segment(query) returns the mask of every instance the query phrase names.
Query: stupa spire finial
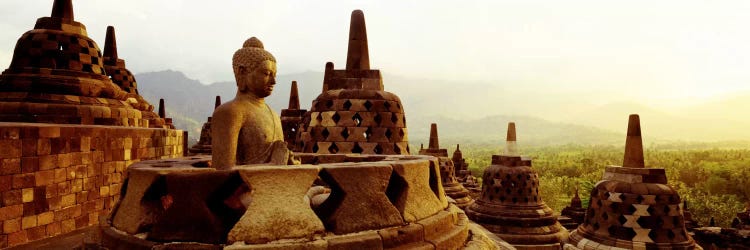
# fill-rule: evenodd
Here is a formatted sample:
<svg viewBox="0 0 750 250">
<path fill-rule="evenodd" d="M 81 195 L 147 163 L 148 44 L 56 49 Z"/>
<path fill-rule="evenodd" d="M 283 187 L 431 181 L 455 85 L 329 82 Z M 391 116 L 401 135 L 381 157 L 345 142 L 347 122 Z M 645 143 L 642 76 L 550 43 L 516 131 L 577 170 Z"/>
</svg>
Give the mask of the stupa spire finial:
<svg viewBox="0 0 750 250">
<path fill-rule="evenodd" d="M 439 149 L 439 140 L 438 136 L 437 125 L 436 123 L 432 123 L 431 126 L 429 142 L 428 149 Z"/>
<path fill-rule="evenodd" d="M 364 15 L 361 10 L 354 10 L 351 15 L 350 30 L 349 37 L 346 70 L 370 70 L 368 45 L 365 22 Z"/>
<path fill-rule="evenodd" d="M 506 141 L 516 141 L 516 132 L 515 123 L 513 122 L 509 122 L 508 125 L 507 132 Z"/>
<path fill-rule="evenodd" d="M 293 110 L 294 110 L 300 109 L 300 103 L 299 98 L 297 81 L 292 81 L 292 84 L 290 92 L 290 97 L 289 102 L 288 109 Z"/>
<path fill-rule="evenodd" d="M 517 150 L 516 135 L 516 130 L 515 123 L 513 122 L 509 122 L 508 125 L 507 129 L 506 142 L 506 146 L 504 154 L 510 156 L 517 156 L 518 154 Z"/>
<path fill-rule="evenodd" d="M 215 102 L 214 109 L 218 108 L 221 105 L 222 101 L 221 103 L 221 98 L 218 94 L 215 98 Z"/>
<path fill-rule="evenodd" d="M 643 149 L 639 116 L 636 114 L 631 114 L 629 117 L 629 121 L 628 126 L 623 167 L 636 168 L 644 168 L 645 166 L 643 153 Z"/>
<path fill-rule="evenodd" d="M 116 39 L 114 27 L 113 26 L 109 26 L 107 27 L 106 36 L 103 57 L 108 58 L 109 60 L 113 60 L 116 63 L 118 56 Z"/>
<path fill-rule="evenodd" d="M 164 99 L 162 99 L 164 98 L 160 99 L 158 109 L 158 114 L 160 118 L 166 118 L 166 114 L 165 110 Z"/>
<path fill-rule="evenodd" d="M 51 17 L 56 18 L 68 19 L 73 20 L 74 18 L 74 14 L 73 9 L 72 0 L 54 0 L 53 5 L 51 16 Z"/>
</svg>

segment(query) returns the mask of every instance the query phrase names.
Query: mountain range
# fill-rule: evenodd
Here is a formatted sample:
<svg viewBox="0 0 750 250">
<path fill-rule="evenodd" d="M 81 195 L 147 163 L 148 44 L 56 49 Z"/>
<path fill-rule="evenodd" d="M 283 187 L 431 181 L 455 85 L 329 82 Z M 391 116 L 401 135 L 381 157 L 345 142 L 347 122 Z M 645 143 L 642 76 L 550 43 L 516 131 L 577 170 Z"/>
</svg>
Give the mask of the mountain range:
<svg viewBox="0 0 750 250">
<path fill-rule="evenodd" d="M 750 117 L 743 115 L 749 95 L 737 95 L 732 98 L 720 99 L 675 110 L 666 111 L 629 101 L 615 101 L 603 104 L 593 104 L 587 101 L 586 95 L 581 96 L 556 94 L 553 90 L 541 90 L 535 87 L 515 88 L 508 84 L 491 84 L 484 82 L 455 82 L 405 77 L 385 74 L 384 79 L 385 90 L 398 94 L 404 105 L 408 124 L 410 141 L 414 145 L 427 142 L 429 134 L 429 123 L 438 123 L 441 141 L 448 143 L 495 144 L 503 141 L 507 122 L 512 121 L 517 123 L 519 140 L 526 145 L 593 144 L 620 144 L 624 139 L 628 113 L 640 113 L 645 142 L 670 141 L 702 141 L 745 140 L 750 139 Z M 205 84 L 191 78 L 178 71 L 167 70 L 136 74 L 139 91 L 151 104 L 158 104 L 159 98 L 164 98 L 168 117 L 172 117 L 177 127 L 188 131 L 192 141 L 199 136 L 201 126 L 211 114 L 214 106 L 214 97 L 218 95 L 225 101 L 233 98 L 237 89 L 234 82 L 222 82 Z M 301 107 L 308 110 L 313 99 L 321 92 L 323 72 L 309 71 L 295 74 L 279 75 L 274 93 L 265 100 L 277 112 L 286 107 L 292 79 L 298 82 Z"/>
</svg>

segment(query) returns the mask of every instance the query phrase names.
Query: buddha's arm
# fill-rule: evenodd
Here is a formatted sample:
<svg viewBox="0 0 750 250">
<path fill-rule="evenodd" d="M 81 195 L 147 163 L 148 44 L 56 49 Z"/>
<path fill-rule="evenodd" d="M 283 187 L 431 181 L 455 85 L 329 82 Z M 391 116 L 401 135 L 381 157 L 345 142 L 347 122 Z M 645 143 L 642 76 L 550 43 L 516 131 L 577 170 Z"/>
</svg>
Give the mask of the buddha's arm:
<svg viewBox="0 0 750 250">
<path fill-rule="evenodd" d="M 242 123 L 240 115 L 224 107 L 220 107 L 213 113 L 212 124 L 212 159 L 214 168 L 219 169 L 229 169 L 235 165 L 236 161 L 238 138 Z"/>
</svg>

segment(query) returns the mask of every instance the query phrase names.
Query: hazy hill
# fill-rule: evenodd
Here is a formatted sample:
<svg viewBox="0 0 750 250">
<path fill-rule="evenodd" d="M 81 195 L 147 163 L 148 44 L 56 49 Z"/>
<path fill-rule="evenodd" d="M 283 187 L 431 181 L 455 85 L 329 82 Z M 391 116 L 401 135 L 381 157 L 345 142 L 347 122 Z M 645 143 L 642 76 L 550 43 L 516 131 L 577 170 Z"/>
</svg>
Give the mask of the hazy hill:
<svg viewBox="0 0 750 250">
<path fill-rule="evenodd" d="M 716 102 L 703 105 L 698 105 L 686 107 L 674 112 L 669 112 L 630 102 L 619 102 L 596 106 L 574 113 L 565 121 L 576 123 L 585 121 L 589 125 L 614 131 L 626 131 L 628 114 L 638 113 L 641 119 L 641 125 L 643 129 L 644 140 L 657 141 L 655 140 L 708 141 L 750 140 L 750 133 L 747 112 L 738 110 L 746 106 L 739 104 L 736 100 L 723 102 Z"/>
<path fill-rule="evenodd" d="M 745 108 L 750 95 L 740 95 L 730 98 L 720 98 L 698 105 L 688 106 L 675 110 L 665 111 L 632 102 L 623 101 L 606 103 L 602 105 L 591 104 L 588 97 L 592 93 L 556 94 L 550 89 L 525 89 L 509 83 L 455 82 L 384 75 L 385 90 L 398 94 L 404 103 L 410 134 L 410 141 L 414 144 L 426 141 L 430 122 L 438 122 L 442 141 L 454 143 L 501 143 L 507 121 L 518 122 L 519 139 L 530 145 L 548 145 L 573 143 L 588 144 L 620 143 L 627 126 L 627 115 L 634 113 L 640 113 L 645 143 L 669 141 L 703 141 L 750 140 L 750 119 Z M 236 89 L 234 82 L 222 82 L 205 85 L 175 70 L 136 74 L 141 95 L 156 105 L 160 97 L 165 98 L 169 118 L 173 116 L 176 126 L 190 131 L 191 137 L 197 137 L 201 126 L 212 112 L 215 95 L 220 95 L 225 102 L 234 97 Z M 278 76 L 275 92 L 266 100 L 274 110 L 279 111 L 287 106 L 291 80 L 298 80 L 301 106 L 307 109 L 320 92 L 323 78 L 321 72 L 306 72 Z"/>
<path fill-rule="evenodd" d="M 625 133 L 616 133 L 597 128 L 580 125 L 554 122 L 527 116 L 510 116 L 502 115 L 490 116 L 479 119 L 455 119 L 433 116 L 429 117 L 411 116 L 407 113 L 407 119 L 411 145 L 418 145 L 423 142 L 427 146 L 429 137 L 430 123 L 434 122 L 438 124 L 438 131 L 442 148 L 451 148 L 458 144 L 466 144 L 496 146 L 504 145 L 506 137 L 507 122 L 515 122 L 517 129 L 517 138 L 520 144 L 527 146 L 543 146 L 569 144 L 611 144 L 624 142 Z"/>
<path fill-rule="evenodd" d="M 578 143 L 588 144 L 611 143 L 622 139 L 622 135 L 591 127 L 553 122 L 527 116 L 490 116 L 478 119 L 447 117 L 443 115 L 436 115 L 446 103 L 442 98 L 453 99 L 449 96 L 440 96 L 438 92 L 445 92 L 445 89 L 424 88 L 425 80 L 391 77 L 386 85 L 386 89 L 397 93 L 405 104 L 410 132 L 410 141 L 415 145 L 427 141 L 429 134 L 429 123 L 438 122 L 441 139 L 446 145 L 455 143 L 494 144 L 503 143 L 507 122 L 514 121 L 518 123 L 519 138 L 527 145 L 544 145 Z M 234 97 L 236 87 L 233 82 L 223 82 L 205 85 L 174 70 L 136 74 L 140 93 L 156 106 L 159 98 L 164 98 L 168 116 L 173 118 L 177 127 L 188 130 L 191 137 L 195 138 L 199 135 L 200 127 L 213 110 L 214 96 L 221 95 L 224 102 Z M 276 90 L 266 101 L 277 112 L 288 105 L 288 95 L 292 79 L 298 81 L 301 104 L 302 108 L 309 108 L 312 101 L 321 92 L 322 72 L 306 72 L 297 74 L 278 76 Z M 394 86 L 393 90 L 387 86 Z M 455 94 L 461 92 L 449 92 Z"/>
</svg>

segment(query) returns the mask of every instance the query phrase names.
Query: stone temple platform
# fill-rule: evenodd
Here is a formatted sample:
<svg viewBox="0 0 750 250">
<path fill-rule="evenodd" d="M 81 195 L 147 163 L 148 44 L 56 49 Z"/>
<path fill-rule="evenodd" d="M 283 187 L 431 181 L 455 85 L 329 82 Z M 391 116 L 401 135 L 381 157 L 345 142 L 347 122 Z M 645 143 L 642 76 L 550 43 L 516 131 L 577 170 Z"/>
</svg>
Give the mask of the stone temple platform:
<svg viewBox="0 0 750 250">
<path fill-rule="evenodd" d="M 217 170 L 211 167 L 211 156 L 204 156 L 139 162 L 129 167 L 120 200 L 107 220 L 101 223 L 102 246 L 111 249 L 389 249 L 511 249 L 509 245 L 469 220 L 463 211 L 448 203 L 441 185 L 437 159 L 431 156 L 373 155 L 343 154 L 334 155 L 312 154 L 296 154 L 304 165 L 284 166 L 237 166 L 230 170 Z M 323 182 L 332 190 L 329 197 L 318 206 L 312 206 L 306 193 L 313 184 Z"/>
</svg>

